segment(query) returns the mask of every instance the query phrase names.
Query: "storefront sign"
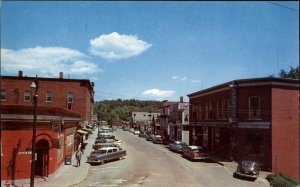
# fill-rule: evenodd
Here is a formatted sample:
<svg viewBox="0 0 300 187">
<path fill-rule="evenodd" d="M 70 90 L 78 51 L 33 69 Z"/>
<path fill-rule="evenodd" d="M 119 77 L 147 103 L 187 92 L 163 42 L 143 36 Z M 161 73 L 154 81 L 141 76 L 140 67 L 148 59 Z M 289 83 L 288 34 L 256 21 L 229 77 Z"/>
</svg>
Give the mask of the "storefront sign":
<svg viewBox="0 0 300 187">
<path fill-rule="evenodd" d="M 33 153 L 30 151 L 26 151 L 22 152 L 18 152 L 18 155 L 27 155 Z"/>
<path fill-rule="evenodd" d="M 237 84 L 234 82 L 233 81 L 230 85 L 231 90 L 230 107 L 230 111 L 229 122 L 234 123 L 232 122 L 237 122 Z"/>
<path fill-rule="evenodd" d="M 61 130 L 62 122 L 61 120 L 51 120 L 51 122 L 50 122 L 52 126 L 52 131 L 55 132 L 61 132 L 62 128 Z"/>
</svg>

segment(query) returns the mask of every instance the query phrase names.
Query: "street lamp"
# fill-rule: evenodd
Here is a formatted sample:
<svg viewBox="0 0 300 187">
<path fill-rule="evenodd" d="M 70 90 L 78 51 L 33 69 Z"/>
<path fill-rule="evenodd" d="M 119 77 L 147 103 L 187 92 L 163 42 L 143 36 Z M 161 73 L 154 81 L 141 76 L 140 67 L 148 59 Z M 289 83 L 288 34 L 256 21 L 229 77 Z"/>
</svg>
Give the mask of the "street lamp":
<svg viewBox="0 0 300 187">
<path fill-rule="evenodd" d="M 37 106 L 38 92 L 39 84 L 38 80 L 33 80 L 35 81 L 31 83 L 30 87 L 33 91 L 34 90 L 33 100 L 34 106 L 34 114 L 33 112 L 34 117 L 33 121 L 32 138 L 32 146 L 31 153 L 32 151 L 31 168 L 30 186 L 30 187 L 34 187 L 34 183 L 35 169 L 35 159 L 36 161 L 35 154 L 35 150 L 36 136 L 36 132 L 37 114 Z"/>
</svg>

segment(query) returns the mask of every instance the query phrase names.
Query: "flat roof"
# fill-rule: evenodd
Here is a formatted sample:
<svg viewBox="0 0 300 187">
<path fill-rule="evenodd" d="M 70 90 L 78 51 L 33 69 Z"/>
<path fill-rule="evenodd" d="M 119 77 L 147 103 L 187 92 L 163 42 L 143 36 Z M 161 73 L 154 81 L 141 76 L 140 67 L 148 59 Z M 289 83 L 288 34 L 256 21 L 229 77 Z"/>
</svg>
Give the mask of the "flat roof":
<svg viewBox="0 0 300 187">
<path fill-rule="evenodd" d="M 250 83 L 254 83 L 269 82 L 286 83 L 290 84 L 294 84 L 299 87 L 300 80 L 298 79 L 283 78 L 269 77 L 263 77 L 261 78 L 241 79 L 234 80 L 221 84 L 215 86 L 202 90 L 195 92 L 192 93 L 187 95 L 189 97 L 207 92 L 212 91 L 210 90 L 215 90 L 224 87 L 226 87 L 233 83 L 239 84 Z"/>
</svg>

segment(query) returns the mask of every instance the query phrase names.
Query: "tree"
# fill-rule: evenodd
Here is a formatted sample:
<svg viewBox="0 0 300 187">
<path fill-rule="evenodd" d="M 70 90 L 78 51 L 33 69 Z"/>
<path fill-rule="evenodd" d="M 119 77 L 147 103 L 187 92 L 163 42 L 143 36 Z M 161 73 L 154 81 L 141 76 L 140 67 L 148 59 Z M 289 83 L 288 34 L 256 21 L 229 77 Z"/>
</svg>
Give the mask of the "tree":
<svg viewBox="0 0 300 187">
<path fill-rule="evenodd" d="M 282 69 L 281 70 L 279 74 L 277 75 L 281 78 L 285 78 L 300 79 L 300 75 L 299 66 L 295 68 L 294 68 L 290 66 L 290 71 L 288 72 Z"/>
</svg>

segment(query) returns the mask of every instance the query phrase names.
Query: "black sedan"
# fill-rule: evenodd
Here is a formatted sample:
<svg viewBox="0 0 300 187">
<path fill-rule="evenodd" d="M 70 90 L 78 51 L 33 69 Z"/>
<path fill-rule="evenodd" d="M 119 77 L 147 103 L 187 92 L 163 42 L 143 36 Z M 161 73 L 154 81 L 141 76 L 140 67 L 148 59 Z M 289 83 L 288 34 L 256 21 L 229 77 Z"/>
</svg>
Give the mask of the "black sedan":
<svg viewBox="0 0 300 187">
<path fill-rule="evenodd" d="M 254 161 L 246 160 L 242 160 L 244 161 L 240 161 L 237 167 L 235 174 L 236 175 L 253 179 L 254 181 L 259 176 L 260 168 L 258 162 Z"/>
</svg>

